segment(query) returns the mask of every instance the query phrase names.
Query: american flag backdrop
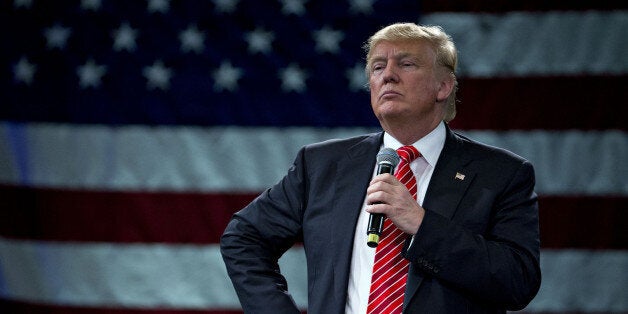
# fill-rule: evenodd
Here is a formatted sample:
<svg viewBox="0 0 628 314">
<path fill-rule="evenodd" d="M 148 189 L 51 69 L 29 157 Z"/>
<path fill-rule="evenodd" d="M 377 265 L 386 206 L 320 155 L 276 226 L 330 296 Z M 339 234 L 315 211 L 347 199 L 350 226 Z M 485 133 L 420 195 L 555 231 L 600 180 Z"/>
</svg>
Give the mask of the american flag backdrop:
<svg viewBox="0 0 628 314">
<path fill-rule="evenodd" d="M 543 284 L 538 295 L 526 309 L 527 313 L 628 313 L 628 7 L 626 1 L 520 1 L 262 0 L 78 0 L 72 1 L 0 0 L 0 295 L 0 313 L 237 313 L 242 312 L 219 254 L 218 240 L 230 216 L 283 176 L 301 145 L 380 130 L 368 104 L 362 45 L 371 33 L 392 22 L 405 21 L 441 25 L 454 39 L 460 52 L 458 116 L 450 126 L 478 140 L 512 150 L 534 163 L 540 200 Z M 282 257 L 281 266 L 297 304 L 307 310 L 307 291 L 304 254 L 298 244 Z"/>
</svg>

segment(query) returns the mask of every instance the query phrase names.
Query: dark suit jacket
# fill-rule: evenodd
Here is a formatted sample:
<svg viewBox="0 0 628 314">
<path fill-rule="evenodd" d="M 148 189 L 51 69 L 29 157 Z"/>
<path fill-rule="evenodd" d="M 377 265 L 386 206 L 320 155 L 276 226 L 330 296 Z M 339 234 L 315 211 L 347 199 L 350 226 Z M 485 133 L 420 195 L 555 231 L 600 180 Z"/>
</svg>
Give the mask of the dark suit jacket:
<svg viewBox="0 0 628 314">
<path fill-rule="evenodd" d="M 535 295 L 540 285 L 538 215 L 537 199 L 534 190 L 534 172 L 530 163 L 507 151 L 474 142 L 447 129 L 446 141 L 430 182 L 423 204 L 426 214 L 411 247 L 404 250 L 404 256 L 411 261 L 404 304 L 404 313 L 500 313 L 525 307 Z M 277 263 L 278 258 L 296 242 L 303 241 L 307 262 L 308 284 L 308 313 L 343 313 L 346 300 L 354 233 L 357 221 L 380 147 L 383 133 L 379 133 L 342 140 L 334 140 L 307 146 L 300 150 L 294 164 L 283 179 L 233 216 L 221 239 L 221 249 L 226 266 L 244 310 L 248 313 L 298 313 Z"/>
</svg>

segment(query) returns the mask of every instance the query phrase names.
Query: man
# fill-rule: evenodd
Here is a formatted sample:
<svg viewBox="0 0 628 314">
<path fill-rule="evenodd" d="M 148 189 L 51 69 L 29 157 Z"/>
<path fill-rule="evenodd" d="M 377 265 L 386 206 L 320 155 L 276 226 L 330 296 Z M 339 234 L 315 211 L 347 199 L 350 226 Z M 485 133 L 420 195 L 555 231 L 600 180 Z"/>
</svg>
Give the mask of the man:
<svg viewBox="0 0 628 314">
<path fill-rule="evenodd" d="M 367 67 L 372 109 L 385 132 L 309 145 L 301 149 L 287 175 L 232 218 L 221 239 L 221 249 L 228 271 L 246 313 L 298 313 L 277 263 L 278 258 L 297 241 L 303 241 L 307 260 L 309 313 L 400 313 L 403 307 L 403 313 L 503 313 L 524 308 L 536 294 L 540 284 L 538 211 L 533 168 L 528 162 L 509 152 L 472 141 L 451 131 L 447 124 L 455 114 L 456 67 L 457 57 L 453 41 L 439 28 L 406 23 L 390 25 L 375 33 L 367 43 Z M 400 166 L 411 169 L 410 181 L 386 173 L 377 175 L 375 161 L 379 150 L 384 147 L 397 149 L 403 147 L 400 151 L 414 151 L 419 157 Z M 387 223 L 380 245 L 372 249 L 366 245 L 366 232 L 369 215 L 373 213 L 385 214 Z M 403 245 L 383 263 L 378 251 L 391 246 L 394 231 Z M 395 273 L 383 266 L 394 263 Z"/>
</svg>

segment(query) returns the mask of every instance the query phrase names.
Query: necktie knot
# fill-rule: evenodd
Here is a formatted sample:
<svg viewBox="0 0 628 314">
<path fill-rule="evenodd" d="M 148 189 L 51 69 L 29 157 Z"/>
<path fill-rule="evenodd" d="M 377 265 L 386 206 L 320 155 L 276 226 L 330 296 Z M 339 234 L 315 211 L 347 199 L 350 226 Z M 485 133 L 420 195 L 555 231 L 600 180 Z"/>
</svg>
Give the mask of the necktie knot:
<svg viewBox="0 0 628 314">
<path fill-rule="evenodd" d="M 405 145 L 407 146 L 403 146 L 396 150 L 400 158 L 404 160 L 406 163 L 410 163 L 417 158 L 421 156 L 420 152 L 413 146 L 411 145 Z"/>
</svg>

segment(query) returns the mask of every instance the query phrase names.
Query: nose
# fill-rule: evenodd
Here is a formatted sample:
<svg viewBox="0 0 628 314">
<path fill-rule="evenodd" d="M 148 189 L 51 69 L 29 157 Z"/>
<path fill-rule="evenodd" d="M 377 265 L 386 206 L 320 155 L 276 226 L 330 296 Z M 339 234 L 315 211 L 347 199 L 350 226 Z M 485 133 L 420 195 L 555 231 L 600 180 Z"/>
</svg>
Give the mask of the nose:
<svg viewBox="0 0 628 314">
<path fill-rule="evenodd" d="M 385 84 L 386 83 L 394 83 L 398 82 L 399 78 L 397 74 L 393 65 L 389 63 L 390 64 L 387 64 L 382 74 L 383 79 Z"/>
</svg>

